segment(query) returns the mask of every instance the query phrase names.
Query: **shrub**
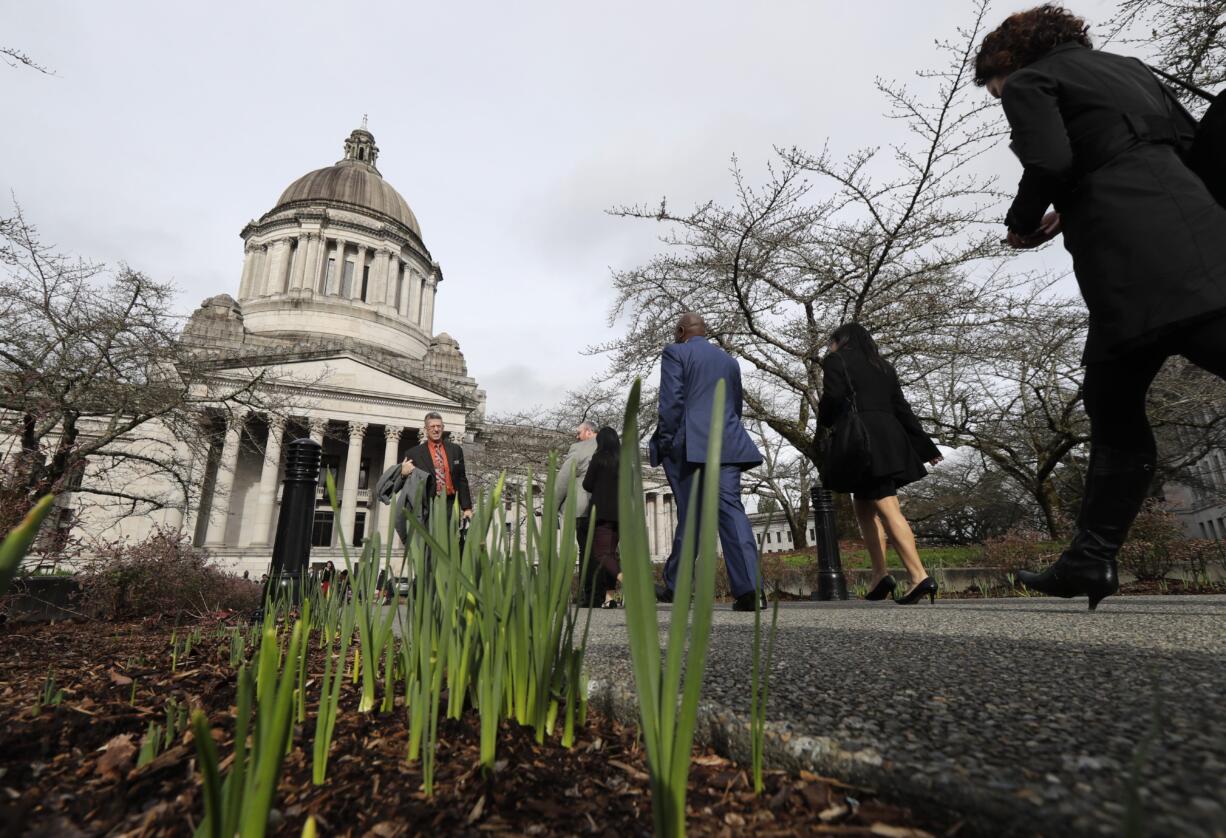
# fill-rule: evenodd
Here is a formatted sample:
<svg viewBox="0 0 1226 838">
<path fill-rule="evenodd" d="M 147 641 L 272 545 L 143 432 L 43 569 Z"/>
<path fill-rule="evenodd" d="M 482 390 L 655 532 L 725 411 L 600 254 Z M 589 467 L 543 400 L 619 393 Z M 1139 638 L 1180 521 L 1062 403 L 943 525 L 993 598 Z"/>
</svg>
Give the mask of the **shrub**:
<svg viewBox="0 0 1226 838">
<path fill-rule="evenodd" d="M 1046 533 L 1030 529 L 1019 528 L 1008 531 L 1001 536 L 984 540 L 982 556 L 986 566 L 999 568 L 1009 573 L 1015 573 L 1019 570 L 1037 570 L 1058 557 L 1060 550 L 1060 544 L 1052 542 Z"/>
<path fill-rule="evenodd" d="M 1132 574 L 1136 579 L 1145 581 L 1162 579 L 1181 561 L 1190 557 L 1191 542 L 1186 539 L 1176 516 L 1155 499 L 1147 502 L 1132 525 L 1128 539 L 1119 552 L 1118 559 L 1120 566 Z"/>
<path fill-rule="evenodd" d="M 242 579 L 211 564 L 206 553 L 195 548 L 180 534 L 158 530 L 143 541 L 135 543 L 117 542 L 104 546 L 98 556 L 80 576 L 83 609 L 104 619 L 122 619 L 155 616 L 179 618 L 219 610 L 248 610 L 258 608 L 262 593 L 258 584 Z"/>
</svg>

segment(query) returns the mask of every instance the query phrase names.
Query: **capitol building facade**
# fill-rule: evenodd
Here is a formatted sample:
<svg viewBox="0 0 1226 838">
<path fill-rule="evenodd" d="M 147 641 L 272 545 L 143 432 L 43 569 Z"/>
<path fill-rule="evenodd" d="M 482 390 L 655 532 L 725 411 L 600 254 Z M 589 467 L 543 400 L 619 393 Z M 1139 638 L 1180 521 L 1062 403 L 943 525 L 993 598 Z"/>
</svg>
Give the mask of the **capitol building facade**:
<svg viewBox="0 0 1226 838">
<path fill-rule="evenodd" d="M 254 378 L 285 407 L 275 411 L 213 410 L 200 418 L 208 443 L 186 457 L 182 484 L 192 487 L 185 501 L 147 515 L 122 516 L 82 505 L 74 523 L 87 540 L 142 539 L 158 528 L 180 531 L 230 569 L 258 574 L 268 568 L 279 508 L 286 442 L 307 435 L 322 445 L 321 481 L 312 532 L 312 561 L 340 557 L 338 530 L 351 544 L 387 527 L 387 509 L 371 496 L 379 475 L 422 439 L 426 413 L 440 413 L 451 438 L 464 444 L 472 472 L 499 468 L 481 457 L 499 428 L 485 424 L 485 394 L 470 375 L 456 339 L 434 329 L 435 300 L 444 279 L 442 268 L 426 247 L 418 221 L 406 200 L 380 175 L 375 137 L 363 127 L 347 136 L 342 160 L 299 177 L 286 188 L 270 211 L 243 227 L 244 259 L 236 298 L 224 293 L 205 300 L 183 330 L 182 341 L 210 363 L 211 386 L 234 388 Z M 646 474 L 648 527 L 653 557 L 666 555 L 676 519 L 674 503 L 661 474 Z M 322 477 L 326 470 L 334 474 L 340 505 L 338 518 L 324 494 Z M 567 440 L 560 435 L 557 446 L 564 454 Z"/>
</svg>

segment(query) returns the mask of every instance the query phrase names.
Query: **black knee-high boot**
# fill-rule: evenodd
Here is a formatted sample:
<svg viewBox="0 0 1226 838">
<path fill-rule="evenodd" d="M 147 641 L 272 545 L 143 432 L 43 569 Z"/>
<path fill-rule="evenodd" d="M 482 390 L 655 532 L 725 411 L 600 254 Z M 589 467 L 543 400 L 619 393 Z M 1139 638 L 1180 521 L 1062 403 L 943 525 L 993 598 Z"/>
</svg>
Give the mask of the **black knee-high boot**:
<svg viewBox="0 0 1226 838">
<path fill-rule="evenodd" d="M 1101 599 L 1117 592 L 1119 586 L 1116 556 L 1151 487 L 1156 457 L 1152 452 L 1129 452 L 1100 445 L 1092 447 L 1078 528 L 1069 546 L 1057 561 L 1041 573 L 1019 572 L 1019 579 L 1027 587 L 1052 596 L 1068 598 L 1084 595 L 1088 596 L 1090 610 L 1094 610 Z"/>
</svg>

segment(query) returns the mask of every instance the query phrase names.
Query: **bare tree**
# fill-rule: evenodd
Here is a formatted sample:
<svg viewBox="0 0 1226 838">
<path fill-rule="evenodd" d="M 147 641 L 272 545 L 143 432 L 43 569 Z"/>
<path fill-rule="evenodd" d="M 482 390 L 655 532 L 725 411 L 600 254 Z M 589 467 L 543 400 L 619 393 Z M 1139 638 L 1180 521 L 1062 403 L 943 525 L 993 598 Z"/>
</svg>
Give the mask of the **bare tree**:
<svg viewBox="0 0 1226 838">
<path fill-rule="evenodd" d="M 70 492 L 111 506 L 116 516 L 186 504 L 199 491 L 201 479 L 191 464 L 203 462 L 214 439 L 207 418 L 220 419 L 233 410 L 275 412 L 278 407 L 261 388 L 270 373 L 262 369 L 220 371 L 218 362 L 198 357 L 179 342 L 179 320 L 171 314 L 173 287 L 125 266 L 111 275 L 101 265 L 64 256 L 41 242 L 37 230 L 17 208 L 12 218 L 0 219 L 0 260 L 5 270 L 0 282 L 0 440 L 6 447 L 0 485 L 7 514 L 19 514 L 44 492 Z"/>
<path fill-rule="evenodd" d="M 787 521 L 795 549 L 808 547 L 808 525 L 810 514 L 811 467 L 808 460 L 778 435 L 771 432 L 764 422 L 757 420 L 752 423 L 752 430 L 764 457 L 763 466 L 746 473 L 743 491 L 759 497 L 759 511 L 776 511 Z"/>
<path fill-rule="evenodd" d="M 25 67 L 46 75 L 54 75 L 54 72 L 36 61 L 27 54 L 18 49 L 9 47 L 0 47 L 0 57 L 11 67 Z"/>
<path fill-rule="evenodd" d="M 904 504 L 904 510 L 917 538 L 943 544 L 978 544 L 989 538 L 998 537 L 1019 526 L 1037 527 L 1040 523 L 1036 505 L 1008 475 L 977 455 L 967 452 L 967 456 L 959 456 L 947 461 L 907 493 Z"/>
<path fill-rule="evenodd" d="M 612 371 L 625 379 L 650 372 L 678 314 L 690 309 L 705 315 L 713 339 L 744 363 L 746 411 L 815 464 L 819 455 L 814 443 L 822 374 L 817 355 L 831 331 L 842 321 L 857 320 L 881 337 L 884 349 L 908 386 L 946 365 L 960 331 L 1007 317 L 1019 282 L 1003 270 L 998 225 L 1000 195 L 992 179 L 979 175 L 972 163 L 1001 135 L 998 112 L 974 85 L 967 66 L 982 30 L 987 3 L 979 2 L 972 27 L 959 31 L 957 42 L 941 44 L 948 63 L 940 70 L 918 74 L 922 93 L 878 79 L 877 88 L 890 107 L 888 116 L 905 124 L 909 139 L 884 153 L 872 147 L 838 160 L 827 149 L 814 155 L 797 149 L 777 149 L 764 184 L 751 185 L 734 157 L 732 171 L 735 200 L 726 206 L 712 200 L 681 214 L 666 204 L 617 208 L 613 214 L 665 224 L 662 252 L 643 266 L 615 273 L 616 302 L 609 315 L 610 325 L 625 317 L 627 334 L 592 350 L 608 353 Z"/>
<path fill-rule="evenodd" d="M 1226 0 L 1121 0 L 1112 19 L 1107 24 L 1108 33 L 1107 42 L 1114 40 L 1140 46 L 1155 65 L 1182 80 L 1213 92 L 1226 83 Z M 1208 104 L 1180 89 L 1178 93 L 1193 110 L 1203 110 Z"/>
</svg>

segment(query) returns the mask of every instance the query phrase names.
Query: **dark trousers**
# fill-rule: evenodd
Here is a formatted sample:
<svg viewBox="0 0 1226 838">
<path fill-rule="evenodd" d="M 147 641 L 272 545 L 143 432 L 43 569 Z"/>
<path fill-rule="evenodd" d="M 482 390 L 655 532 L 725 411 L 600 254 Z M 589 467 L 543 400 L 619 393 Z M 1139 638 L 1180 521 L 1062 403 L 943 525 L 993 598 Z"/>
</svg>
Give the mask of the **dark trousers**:
<svg viewBox="0 0 1226 838">
<path fill-rule="evenodd" d="M 583 563 L 583 552 L 587 546 L 588 533 L 591 528 L 591 521 L 587 516 L 576 519 L 576 533 L 580 554 L 580 566 L 584 568 L 583 575 L 580 580 L 579 601 L 585 605 L 592 604 L 599 606 L 605 599 L 607 591 L 617 586 L 617 574 L 620 570 L 617 551 L 618 533 L 615 524 L 598 523 L 592 533 L 592 548 L 585 567 Z"/>
<path fill-rule="evenodd" d="M 592 592 L 594 598 L 598 603 L 603 601 L 608 591 L 616 588 L 620 565 L 618 550 L 619 534 L 617 522 L 599 521 L 596 525 L 593 535 L 592 555 L 589 561 L 596 567 Z"/>
<path fill-rule="evenodd" d="M 1125 534 L 1149 492 L 1147 475 L 1151 475 L 1156 461 L 1156 443 L 1146 413 L 1146 396 L 1152 382 L 1167 358 L 1177 355 L 1226 380 L 1226 317 L 1219 316 L 1107 361 L 1087 364 L 1084 382 L 1084 402 L 1091 428 L 1090 468 L 1078 523 L 1080 529 L 1121 528 Z"/>
<path fill-rule="evenodd" d="M 732 595 L 738 597 L 755 590 L 758 568 L 757 544 L 741 498 L 741 467 L 734 465 L 721 465 L 718 472 L 719 488 L 718 521 L 719 536 Z M 664 582 L 669 590 L 675 590 L 683 534 L 692 492 L 699 481 L 695 479 L 704 464 L 686 462 L 681 464 L 666 460 L 663 464 L 666 475 L 673 490 L 678 521 L 671 551 L 664 568 Z M 700 510 L 702 489 L 700 485 L 695 496 L 696 534 L 701 526 Z"/>
</svg>

